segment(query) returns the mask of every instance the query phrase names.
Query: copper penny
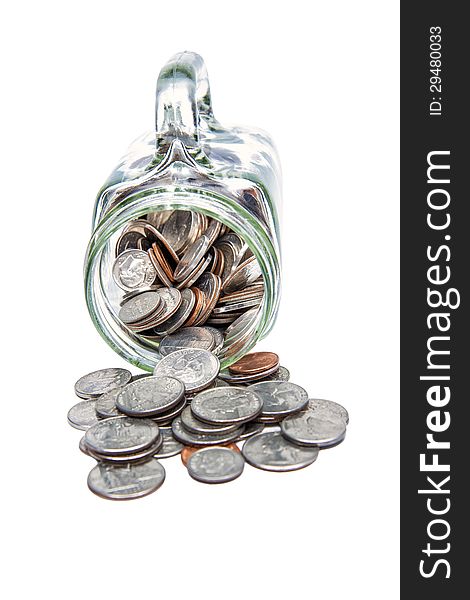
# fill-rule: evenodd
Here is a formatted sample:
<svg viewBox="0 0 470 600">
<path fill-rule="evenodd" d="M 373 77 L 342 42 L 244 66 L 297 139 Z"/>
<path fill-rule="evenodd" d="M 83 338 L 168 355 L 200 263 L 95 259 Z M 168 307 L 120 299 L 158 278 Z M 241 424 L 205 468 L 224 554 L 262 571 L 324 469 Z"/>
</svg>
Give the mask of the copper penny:
<svg viewBox="0 0 470 600">
<path fill-rule="evenodd" d="M 189 459 L 192 454 L 204 447 L 205 446 L 196 447 L 184 446 L 181 452 L 181 459 L 184 465 L 186 466 Z M 231 443 L 222 445 L 221 446 L 229 448 L 239 453 L 240 453 L 239 447 L 234 443 Z M 215 446 L 210 446 L 213 447 Z"/>
<path fill-rule="evenodd" d="M 277 368 L 279 365 L 279 359 L 278 355 L 272 352 L 255 352 L 246 355 L 228 368 L 230 372 L 236 375 L 249 375 L 261 373 Z"/>
</svg>

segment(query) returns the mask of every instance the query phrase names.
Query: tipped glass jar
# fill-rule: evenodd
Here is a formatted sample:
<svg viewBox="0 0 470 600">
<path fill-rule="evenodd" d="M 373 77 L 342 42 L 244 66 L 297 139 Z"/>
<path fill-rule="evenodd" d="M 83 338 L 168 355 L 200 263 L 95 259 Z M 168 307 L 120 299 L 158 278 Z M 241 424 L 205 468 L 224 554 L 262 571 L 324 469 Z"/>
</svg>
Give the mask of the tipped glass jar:
<svg viewBox="0 0 470 600">
<path fill-rule="evenodd" d="M 163 336 L 191 326 L 210 327 L 220 342 L 216 347 L 223 368 L 246 354 L 272 327 L 278 310 L 280 295 L 280 260 L 278 207 L 281 199 L 279 162 L 271 140 L 264 132 L 237 127 L 224 128 L 213 116 L 207 72 L 200 56 L 187 51 L 173 56 L 160 72 L 156 96 L 156 131 L 136 141 L 100 191 L 95 204 L 92 236 L 88 246 L 84 271 L 86 299 L 91 317 L 100 334 L 115 351 L 135 365 L 150 371 L 160 359 L 159 344 Z"/>
</svg>

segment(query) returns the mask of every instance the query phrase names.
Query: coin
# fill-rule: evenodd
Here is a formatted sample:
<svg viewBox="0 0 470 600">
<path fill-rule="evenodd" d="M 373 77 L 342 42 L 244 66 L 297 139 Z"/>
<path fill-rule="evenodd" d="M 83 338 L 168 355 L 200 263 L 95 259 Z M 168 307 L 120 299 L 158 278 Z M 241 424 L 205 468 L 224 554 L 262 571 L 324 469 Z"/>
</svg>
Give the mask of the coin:
<svg viewBox="0 0 470 600">
<path fill-rule="evenodd" d="M 180 453 L 183 448 L 182 444 L 174 438 L 171 428 L 162 428 L 160 429 L 163 440 L 163 444 L 161 448 L 154 456 L 155 458 L 160 459 L 168 458 L 176 455 Z"/>
<path fill-rule="evenodd" d="M 255 256 L 252 256 L 238 266 L 227 278 L 224 282 L 223 287 L 224 291 L 227 293 L 233 292 L 248 286 L 256 281 L 261 275 L 261 268 Z"/>
<path fill-rule="evenodd" d="M 214 348 L 215 342 L 214 337 L 210 331 L 201 327 L 186 327 L 181 329 L 177 332 L 166 336 L 161 342 L 159 348 L 160 353 L 165 356 L 177 350 L 184 348 L 201 348 L 210 351 Z"/>
<path fill-rule="evenodd" d="M 89 450 L 88 449 L 86 445 L 84 440 L 84 436 L 80 439 L 79 443 L 79 447 L 80 451 L 88 456 L 90 456 Z"/>
<path fill-rule="evenodd" d="M 199 450 L 204 446 L 184 446 L 181 452 L 181 459 L 184 465 L 187 466 L 187 463 L 191 455 Z M 235 452 L 239 453 L 241 452 L 239 448 L 236 443 L 230 443 L 224 444 L 219 447 L 225 447 L 229 448 Z M 215 446 L 210 446 L 213 447 Z"/>
<path fill-rule="evenodd" d="M 212 350 L 213 353 L 218 354 L 218 352 L 222 349 L 224 342 L 224 337 L 222 332 L 218 329 L 214 327 L 206 326 L 205 325 L 204 329 L 209 330 L 212 335 L 214 339 L 214 347 Z"/>
<path fill-rule="evenodd" d="M 201 258 L 200 262 L 196 265 L 192 271 L 190 271 L 186 278 L 180 282 L 176 284 L 176 288 L 180 289 L 192 286 L 204 272 L 207 268 L 211 261 L 210 255 L 205 257 Z"/>
<path fill-rule="evenodd" d="M 117 408 L 116 403 L 116 398 L 120 393 L 123 388 L 119 387 L 112 390 L 101 396 L 96 400 L 95 407 L 96 414 L 101 418 L 108 418 L 120 416 L 123 416 L 123 413 Z"/>
<path fill-rule="evenodd" d="M 184 396 L 181 401 L 176 405 L 170 409 L 152 418 L 153 421 L 159 425 L 170 425 L 172 421 L 175 417 L 179 416 L 186 406 L 187 402 Z"/>
<path fill-rule="evenodd" d="M 146 217 L 147 221 L 151 224 L 156 228 L 159 228 L 164 225 L 174 211 L 172 210 L 163 210 L 163 211 L 148 213 Z"/>
<path fill-rule="evenodd" d="M 116 246 L 116 257 L 121 254 L 128 249 L 138 249 L 137 243 L 142 239 L 142 235 L 138 232 L 124 232 L 117 241 Z"/>
<path fill-rule="evenodd" d="M 272 375 L 278 371 L 278 367 L 274 366 L 272 369 L 265 371 L 261 373 L 257 373 L 249 375 L 232 375 L 228 369 L 222 370 L 219 374 L 220 378 L 226 381 L 232 385 L 237 385 L 247 383 L 252 383 L 264 380 Z"/>
<path fill-rule="evenodd" d="M 237 375 L 250 375 L 263 373 L 279 366 L 279 359 L 278 355 L 272 352 L 254 352 L 246 355 L 230 366 L 229 369 L 230 373 Z"/>
<path fill-rule="evenodd" d="M 118 317 L 125 324 L 130 324 L 139 322 L 152 316 L 160 306 L 162 301 L 159 293 L 156 291 L 147 291 L 129 298 L 126 302 L 122 304 Z"/>
<path fill-rule="evenodd" d="M 308 405 L 308 410 L 314 410 L 317 415 L 321 414 L 322 418 L 326 418 L 334 421 L 336 416 L 340 416 L 344 421 L 347 425 L 349 422 L 349 416 L 347 411 L 344 407 L 337 403 L 332 401 L 321 399 L 310 399 Z"/>
<path fill-rule="evenodd" d="M 87 449 L 87 454 L 96 460 L 108 462 L 115 464 L 119 464 L 142 461 L 150 458 L 161 450 L 163 443 L 163 436 L 160 434 L 154 444 L 140 451 L 135 453 L 116 455 L 111 455 L 101 454 L 89 448 L 84 444 Z"/>
<path fill-rule="evenodd" d="M 313 448 L 300 447 L 286 440 L 280 432 L 274 432 L 268 431 L 256 435 L 245 441 L 242 449 L 242 453 L 246 461 L 256 468 L 271 471 L 287 471 L 296 470 L 307 466 L 314 462 L 318 455 L 318 448 Z"/>
<path fill-rule="evenodd" d="M 150 286 L 155 280 L 157 273 L 149 257 L 145 251 L 130 249 L 123 252 L 117 256 L 113 265 L 112 272 L 114 280 L 119 287 L 127 291 L 132 291 L 144 287 Z"/>
<path fill-rule="evenodd" d="M 263 423 L 258 423 L 253 421 L 245 424 L 245 428 L 242 434 L 238 437 L 236 441 L 241 441 L 253 436 L 263 431 L 265 426 Z"/>
<path fill-rule="evenodd" d="M 220 363 L 216 357 L 206 350 L 191 348 L 187 348 L 178 350 L 161 359 L 159 363 L 155 366 L 154 375 L 175 377 L 184 383 L 187 392 L 197 391 L 203 389 L 212 383 L 217 376 L 220 368 Z"/>
<path fill-rule="evenodd" d="M 175 288 L 171 287 L 163 287 L 156 290 L 164 304 L 164 310 L 163 314 L 159 317 L 158 321 L 152 325 L 155 326 L 166 321 L 175 314 L 179 307 L 182 301 L 182 296 L 180 291 Z"/>
<path fill-rule="evenodd" d="M 165 471 L 163 467 L 157 460 L 152 458 L 144 462 L 116 465 L 102 462 L 97 464 L 88 475 L 88 487 L 94 493 L 104 498 L 116 500 L 121 500 L 137 498 L 147 495 L 155 491 L 163 484 L 165 477 Z"/>
<path fill-rule="evenodd" d="M 85 400 L 78 403 L 71 408 L 68 413 L 67 416 L 68 423 L 73 427 L 80 430 L 86 430 L 92 426 L 99 422 L 95 407 L 95 400 Z"/>
<path fill-rule="evenodd" d="M 80 378 L 75 384 L 75 392 L 77 396 L 84 398 L 95 398 L 109 391 L 114 388 L 122 386 L 128 383 L 132 379 L 132 375 L 129 370 L 118 368 L 108 368 L 92 372 Z"/>
<path fill-rule="evenodd" d="M 267 381 L 250 385 L 247 389 L 257 394 L 262 399 L 263 407 L 260 417 L 283 417 L 298 412 L 307 406 L 308 402 L 308 394 L 302 387 L 290 382 L 278 381 Z"/>
<path fill-rule="evenodd" d="M 188 461 L 187 466 L 188 472 L 191 477 L 203 483 L 224 483 L 234 480 L 242 474 L 244 466 L 244 461 L 242 455 L 228 448 L 215 446 L 201 449 L 191 455 Z"/>
<path fill-rule="evenodd" d="M 155 227 L 148 221 L 142 219 L 138 219 L 130 222 L 125 229 L 128 231 L 135 231 L 139 232 L 147 238 L 152 244 L 156 243 L 162 246 L 166 251 L 173 261 L 178 262 L 178 256 L 169 243 L 156 227 Z"/>
<path fill-rule="evenodd" d="M 194 292 L 191 289 L 187 288 L 182 290 L 181 291 L 181 303 L 178 309 L 172 316 L 159 326 L 156 327 L 156 333 L 162 336 L 171 334 L 184 325 L 192 311 L 196 300 Z"/>
<path fill-rule="evenodd" d="M 219 297 L 221 289 L 221 279 L 215 274 L 206 272 L 196 281 L 196 286 L 204 295 L 204 307 L 194 324 L 200 325 L 207 321 Z"/>
<path fill-rule="evenodd" d="M 177 266 L 174 273 L 174 277 L 176 281 L 180 282 L 187 278 L 196 267 L 206 253 L 210 246 L 210 241 L 208 237 L 203 235 L 192 244 L 191 244 L 182 257 Z"/>
<path fill-rule="evenodd" d="M 133 375 L 131 381 L 135 381 L 148 377 L 153 375 L 150 373 L 138 373 L 140 374 Z"/>
<path fill-rule="evenodd" d="M 166 240 L 170 243 L 174 250 L 178 253 L 184 252 L 188 245 L 194 241 L 195 235 L 197 235 L 197 227 L 198 223 L 195 213 L 191 211 L 175 210 L 163 226 L 162 233 Z"/>
<path fill-rule="evenodd" d="M 217 424 L 234 423 L 244 423 L 253 419 L 261 412 L 263 405 L 262 399 L 256 394 L 246 388 L 228 387 L 221 387 L 203 391 L 196 395 L 192 401 L 191 406 L 191 410 L 193 414 L 197 419 L 211 423 Z"/>
<path fill-rule="evenodd" d="M 185 389 L 183 383 L 176 379 L 168 376 L 158 377 L 153 376 L 141 379 L 130 383 L 123 388 L 115 399 L 117 408 L 122 412 L 130 416 L 139 417 L 150 417 L 159 415 L 166 412 L 179 403 L 183 398 Z"/>
<path fill-rule="evenodd" d="M 324 448 L 331 447 L 343 441 L 346 431 L 346 421 L 338 414 L 323 415 L 315 410 L 308 409 L 297 415 L 290 416 L 282 421 L 281 425 L 281 429 L 283 436 L 295 444 Z"/>
<path fill-rule="evenodd" d="M 168 266 L 165 262 L 165 260 L 158 246 L 155 244 L 146 251 L 156 272 L 156 274 L 160 282 L 165 286 L 172 287 L 173 278 L 168 273 Z"/>
<path fill-rule="evenodd" d="M 190 406 L 188 406 L 181 412 L 181 420 L 184 428 L 190 432 L 198 434 L 221 434 L 233 431 L 239 427 L 238 423 L 220 424 L 211 424 L 203 422 L 194 417 Z"/>
<path fill-rule="evenodd" d="M 262 381 L 289 381 L 290 377 L 290 373 L 288 369 L 282 366 L 280 366 L 278 370 L 277 370 L 271 375 L 264 377 L 263 377 Z"/>
<path fill-rule="evenodd" d="M 90 449 L 101 454 L 130 454 L 138 452 L 152 445 L 157 439 L 160 433 L 157 424 L 150 420 L 146 419 L 138 419 L 127 417 L 113 417 L 99 422 L 88 429 L 85 434 L 85 442 Z"/>
<path fill-rule="evenodd" d="M 187 431 L 181 421 L 181 417 L 177 417 L 172 423 L 172 429 L 174 437 L 179 441 L 185 445 L 194 446 L 222 445 L 226 443 L 231 442 L 238 438 L 243 431 L 242 426 L 232 431 L 221 434 L 198 434 Z"/>
</svg>

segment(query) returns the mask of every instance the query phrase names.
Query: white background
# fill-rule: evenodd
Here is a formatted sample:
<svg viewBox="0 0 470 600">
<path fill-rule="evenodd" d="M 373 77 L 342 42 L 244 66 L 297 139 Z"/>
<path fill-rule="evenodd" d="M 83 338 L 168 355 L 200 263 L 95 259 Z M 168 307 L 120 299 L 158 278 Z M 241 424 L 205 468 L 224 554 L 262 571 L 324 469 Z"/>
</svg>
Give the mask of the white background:
<svg viewBox="0 0 470 600">
<path fill-rule="evenodd" d="M 2 19 L 1 48 L 3 66 L 1 179 L 3 263 L 2 300 L 3 381 L 2 392 L 2 531 L 5 598 L 116 599 L 166 597 L 199 599 L 266 598 L 390 599 L 398 596 L 398 3 L 369 1 L 213 2 L 51 2 L 10 3 Z M 94 195 L 131 140 L 154 125 L 154 88 L 159 69 L 173 53 L 186 49 L 202 53 L 209 71 L 215 113 L 220 121 L 259 126 L 272 133 L 282 158 L 284 182 L 283 232 L 284 288 L 282 307 L 274 332 L 259 347 L 278 352 L 294 381 L 306 387 L 312 397 L 330 398 L 347 406 L 351 416 L 347 438 L 341 446 L 322 453 L 313 467 L 293 473 L 273 474 L 247 467 L 241 479 L 223 486 L 206 486 L 190 480 L 178 457 L 164 462 L 168 479 L 157 493 L 139 501 L 113 504 L 88 492 L 85 479 L 94 462 L 78 451 L 79 432 L 66 425 L 66 411 L 76 401 L 72 387 L 78 376 L 100 367 L 125 365 L 100 338 L 89 319 L 82 290 L 82 263 L 89 235 Z"/>
</svg>

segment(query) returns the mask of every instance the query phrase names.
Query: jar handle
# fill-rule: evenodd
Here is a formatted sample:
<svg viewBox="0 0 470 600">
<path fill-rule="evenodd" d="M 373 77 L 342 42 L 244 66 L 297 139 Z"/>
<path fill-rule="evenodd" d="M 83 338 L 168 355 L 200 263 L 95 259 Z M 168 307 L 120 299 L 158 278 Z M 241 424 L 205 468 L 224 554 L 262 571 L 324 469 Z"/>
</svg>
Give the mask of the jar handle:
<svg viewBox="0 0 470 600">
<path fill-rule="evenodd" d="M 210 90 L 206 67 L 201 56 L 192 52 L 185 51 L 174 55 L 161 70 L 158 78 L 156 94 L 156 126 L 157 142 L 177 137 L 181 139 L 186 146 L 193 146 L 199 144 L 200 119 L 209 119 L 213 116 L 211 102 Z"/>
</svg>

